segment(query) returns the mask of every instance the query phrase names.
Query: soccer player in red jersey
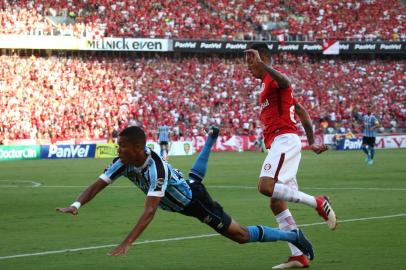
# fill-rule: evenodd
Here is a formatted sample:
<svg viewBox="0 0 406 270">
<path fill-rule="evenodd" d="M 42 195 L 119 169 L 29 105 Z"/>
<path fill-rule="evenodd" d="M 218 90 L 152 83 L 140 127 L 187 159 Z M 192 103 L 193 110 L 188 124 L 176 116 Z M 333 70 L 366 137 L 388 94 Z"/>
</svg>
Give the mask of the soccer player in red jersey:
<svg viewBox="0 0 406 270">
<path fill-rule="evenodd" d="M 336 216 L 326 196 L 315 197 L 299 191 L 296 178 L 301 156 L 301 141 L 297 133 L 295 114 L 297 115 L 305 130 L 310 147 L 317 155 L 329 149 L 324 145 L 315 143 L 311 120 L 305 108 L 294 99 L 290 80 L 285 74 L 271 66 L 271 57 L 269 49 L 266 43 L 255 43 L 246 52 L 246 60 L 250 71 L 254 77 L 262 80 L 259 101 L 261 109 L 260 118 L 263 128 L 264 141 L 268 152 L 261 169 L 258 187 L 261 193 L 271 198 L 270 207 L 275 216 L 280 228 L 284 230 L 291 230 L 298 227 L 287 206 L 287 202 L 302 203 L 316 209 L 319 214 L 327 223 L 330 229 L 334 230 L 336 226 Z M 292 253 L 287 262 L 277 265 L 272 269 L 284 269 L 296 267 L 308 267 L 310 261 L 293 245 L 289 245 Z"/>
</svg>

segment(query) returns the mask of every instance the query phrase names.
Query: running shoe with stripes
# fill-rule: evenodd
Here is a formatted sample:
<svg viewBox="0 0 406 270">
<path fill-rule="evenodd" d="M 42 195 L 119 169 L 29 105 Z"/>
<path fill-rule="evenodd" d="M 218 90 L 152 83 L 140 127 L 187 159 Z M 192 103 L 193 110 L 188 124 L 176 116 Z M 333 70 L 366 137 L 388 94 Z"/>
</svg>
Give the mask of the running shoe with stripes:
<svg viewBox="0 0 406 270">
<path fill-rule="evenodd" d="M 317 205 L 316 210 L 321 217 L 325 220 L 331 230 L 335 230 L 337 225 L 337 221 L 335 213 L 332 208 L 328 197 L 326 196 L 318 196 L 317 198 L 316 196 L 316 201 Z"/>
<path fill-rule="evenodd" d="M 308 259 L 304 254 L 297 256 L 290 256 L 288 260 L 288 261 L 285 262 L 275 266 L 271 268 L 273 269 L 283 269 L 302 268 L 308 268 L 309 266 L 309 261 Z"/>
</svg>

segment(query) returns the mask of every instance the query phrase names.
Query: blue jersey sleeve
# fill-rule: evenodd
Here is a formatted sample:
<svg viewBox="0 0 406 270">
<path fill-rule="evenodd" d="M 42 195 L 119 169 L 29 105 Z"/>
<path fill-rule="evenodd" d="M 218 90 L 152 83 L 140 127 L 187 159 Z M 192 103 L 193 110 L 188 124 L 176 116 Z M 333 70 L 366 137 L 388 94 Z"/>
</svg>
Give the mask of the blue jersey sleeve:
<svg viewBox="0 0 406 270">
<path fill-rule="evenodd" d="M 123 176 L 125 172 L 126 167 L 117 156 L 112 162 L 99 177 L 99 178 L 108 183 L 111 183 L 121 176 Z"/>
<path fill-rule="evenodd" d="M 150 186 L 148 191 L 147 196 L 163 197 L 165 196 L 165 192 L 167 188 L 169 179 L 170 177 L 170 173 L 169 169 L 167 165 L 155 152 L 151 151 L 151 157 L 153 161 L 152 165 L 150 168 L 149 172 Z"/>
</svg>

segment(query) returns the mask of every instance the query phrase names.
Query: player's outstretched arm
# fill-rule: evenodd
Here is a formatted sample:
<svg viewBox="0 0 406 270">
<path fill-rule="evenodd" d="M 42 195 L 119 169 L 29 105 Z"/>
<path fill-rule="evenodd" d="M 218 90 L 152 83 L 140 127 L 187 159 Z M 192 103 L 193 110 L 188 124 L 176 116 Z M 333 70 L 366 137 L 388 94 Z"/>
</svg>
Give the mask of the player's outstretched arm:
<svg viewBox="0 0 406 270">
<path fill-rule="evenodd" d="M 258 51 L 254 49 L 247 49 L 249 50 L 245 50 L 247 61 L 250 64 L 257 66 L 258 69 L 262 70 L 263 74 L 267 73 L 277 82 L 280 89 L 284 89 L 288 88 L 291 84 L 290 79 L 284 74 L 276 70 L 270 66 L 263 62 Z"/>
<path fill-rule="evenodd" d="M 134 227 L 124 240 L 120 244 L 106 255 L 112 256 L 116 256 L 121 255 L 127 253 L 131 245 L 141 234 L 149 224 L 152 220 L 155 214 L 159 204 L 161 197 L 147 196 L 145 203 L 144 209 L 143 213 Z"/>
<path fill-rule="evenodd" d="M 314 134 L 312 126 L 312 122 L 309 115 L 303 106 L 299 103 L 297 103 L 295 107 L 296 113 L 298 116 L 301 122 L 306 134 L 310 149 L 316 153 L 317 154 L 319 154 L 329 149 L 327 146 L 323 144 L 315 144 L 314 138 Z"/>
<path fill-rule="evenodd" d="M 74 203 L 68 207 L 62 208 L 56 208 L 56 211 L 63 213 L 71 213 L 72 215 L 76 215 L 78 214 L 78 210 L 80 206 L 85 204 L 96 196 L 97 192 L 98 193 L 108 185 L 108 183 L 100 179 L 98 179 L 83 191 Z"/>
</svg>

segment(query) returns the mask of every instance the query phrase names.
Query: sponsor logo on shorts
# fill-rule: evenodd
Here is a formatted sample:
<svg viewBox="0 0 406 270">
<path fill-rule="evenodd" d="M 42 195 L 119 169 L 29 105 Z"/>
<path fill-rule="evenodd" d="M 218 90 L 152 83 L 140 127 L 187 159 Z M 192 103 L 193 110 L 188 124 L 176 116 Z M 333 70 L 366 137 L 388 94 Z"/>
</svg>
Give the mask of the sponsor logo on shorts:
<svg viewBox="0 0 406 270">
<path fill-rule="evenodd" d="M 266 163 L 264 166 L 264 170 L 267 171 L 271 170 L 271 164 L 270 163 Z"/>
</svg>

